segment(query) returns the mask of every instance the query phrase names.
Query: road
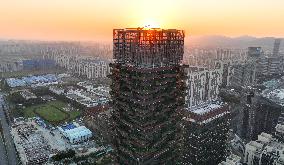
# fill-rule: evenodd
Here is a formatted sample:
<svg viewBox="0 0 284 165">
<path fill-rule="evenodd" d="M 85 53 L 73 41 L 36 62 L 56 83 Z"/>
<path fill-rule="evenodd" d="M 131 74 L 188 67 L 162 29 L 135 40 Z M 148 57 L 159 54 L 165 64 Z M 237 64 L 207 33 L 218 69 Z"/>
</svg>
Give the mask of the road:
<svg viewBox="0 0 284 165">
<path fill-rule="evenodd" d="M 7 156 L 4 142 L 2 138 L 2 134 L 0 132 L 0 164 L 3 165 L 1 164 L 6 165 L 7 163 Z"/>
<path fill-rule="evenodd" d="M 4 110 L 2 105 L 6 106 L 3 97 L 0 92 L 0 118 L 2 127 L 3 135 L 3 139 L 5 142 L 6 152 L 8 160 L 8 165 L 17 165 L 17 156 L 16 151 L 15 149 L 13 140 L 10 133 L 10 127 L 7 122 L 7 119 L 5 115 Z"/>
</svg>

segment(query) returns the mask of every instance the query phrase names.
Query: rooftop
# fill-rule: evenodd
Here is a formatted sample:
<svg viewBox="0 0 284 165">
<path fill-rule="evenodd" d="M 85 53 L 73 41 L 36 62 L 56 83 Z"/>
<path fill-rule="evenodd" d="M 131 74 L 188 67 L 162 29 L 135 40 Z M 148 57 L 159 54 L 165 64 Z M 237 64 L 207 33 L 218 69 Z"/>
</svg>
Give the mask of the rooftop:
<svg viewBox="0 0 284 165">
<path fill-rule="evenodd" d="M 19 87 L 30 86 L 34 85 L 54 83 L 58 82 L 58 78 L 53 74 L 46 74 L 48 75 L 32 76 L 28 76 L 20 78 L 10 78 L 6 79 L 7 84 L 11 87 Z"/>
<path fill-rule="evenodd" d="M 208 104 L 206 104 L 193 108 L 187 110 L 190 111 L 199 115 L 202 115 L 215 110 L 220 108 L 224 106 L 225 104 L 226 103 L 220 101 L 216 101 Z"/>
<path fill-rule="evenodd" d="M 281 88 L 272 90 L 267 89 L 262 92 L 262 94 L 264 97 L 269 99 L 278 104 L 282 106 L 284 106 L 284 88 Z"/>
<path fill-rule="evenodd" d="M 70 130 L 75 128 L 78 126 L 76 126 L 72 123 L 68 124 L 60 127 L 65 131 Z"/>
<path fill-rule="evenodd" d="M 284 125 L 280 124 L 277 124 L 275 128 L 276 128 L 276 132 L 284 133 Z"/>
<path fill-rule="evenodd" d="M 246 143 L 246 148 L 247 146 L 250 150 L 257 151 L 261 150 L 264 144 L 261 143 L 256 141 L 253 141 L 249 142 L 247 145 Z"/>
<path fill-rule="evenodd" d="M 220 101 L 214 101 L 192 108 L 188 108 L 187 111 L 189 113 L 187 117 L 184 117 L 184 120 L 192 122 L 195 122 L 199 124 L 205 124 L 210 122 L 225 115 L 230 113 L 228 106 L 229 105 L 225 103 Z"/>
<path fill-rule="evenodd" d="M 77 123 L 76 125 L 73 123 L 72 123 L 59 127 L 59 130 L 64 133 L 65 136 L 69 138 L 67 139 L 75 139 L 79 138 L 83 136 L 92 135 L 92 132 L 84 126 L 79 126 Z"/>
<path fill-rule="evenodd" d="M 266 88 L 266 89 L 262 91 L 261 95 L 266 98 L 282 106 L 284 106 L 284 77 L 279 78 L 281 79 L 274 79 L 264 82 L 263 84 Z"/>
</svg>

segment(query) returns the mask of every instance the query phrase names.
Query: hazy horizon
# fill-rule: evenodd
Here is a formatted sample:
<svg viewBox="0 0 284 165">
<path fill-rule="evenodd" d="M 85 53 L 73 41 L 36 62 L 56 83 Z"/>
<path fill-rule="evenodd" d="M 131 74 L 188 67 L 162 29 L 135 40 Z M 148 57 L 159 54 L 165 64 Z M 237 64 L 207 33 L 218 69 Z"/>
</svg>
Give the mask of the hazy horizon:
<svg viewBox="0 0 284 165">
<path fill-rule="evenodd" d="M 22 38 L 4 38 L 0 36 L 0 41 L 30 41 L 47 42 L 112 42 L 112 37 L 95 39 L 90 40 L 86 40 L 82 39 L 83 40 L 77 39 L 78 40 L 74 39 L 65 40 L 63 39 L 44 39 Z M 189 33 L 189 35 L 185 37 L 185 41 L 187 41 L 191 39 L 199 39 L 213 37 L 222 37 L 230 39 L 238 39 L 244 37 L 251 37 L 256 39 L 269 38 L 284 38 L 284 37 L 280 36 L 281 37 L 273 36 L 257 36 L 247 35 L 233 36 L 217 35 L 211 34 L 213 35 L 190 35 Z"/>
</svg>

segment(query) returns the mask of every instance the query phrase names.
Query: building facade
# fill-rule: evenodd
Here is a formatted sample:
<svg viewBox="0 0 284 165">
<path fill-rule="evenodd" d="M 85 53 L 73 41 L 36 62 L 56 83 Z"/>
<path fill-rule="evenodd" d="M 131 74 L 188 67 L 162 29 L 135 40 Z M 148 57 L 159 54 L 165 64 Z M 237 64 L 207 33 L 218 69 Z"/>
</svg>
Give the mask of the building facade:
<svg viewBox="0 0 284 165">
<path fill-rule="evenodd" d="M 187 90 L 186 103 L 188 108 L 192 108 L 204 103 L 213 101 L 214 100 L 218 99 L 219 91 L 220 87 L 222 83 L 222 69 L 217 69 L 207 70 L 206 68 L 191 67 L 187 68 L 186 67 L 187 76 L 187 80 L 186 82 L 187 86 Z"/>
<path fill-rule="evenodd" d="M 102 60 L 94 58 L 88 57 L 67 56 L 66 56 L 53 56 L 54 59 L 59 66 L 67 69 L 80 76 L 85 76 L 90 79 L 102 78 L 106 78 L 109 73 L 110 73 L 110 69 L 109 65 L 110 61 L 108 60 Z"/>
<path fill-rule="evenodd" d="M 111 65 L 112 69 L 111 80 L 112 78 L 111 93 L 113 112 L 112 116 L 114 132 L 115 136 L 113 145 L 117 154 L 117 160 L 119 164 L 175 164 L 178 160 L 179 145 L 180 139 L 179 133 L 180 129 L 181 113 L 184 105 L 185 85 L 184 81 L 185 77 L 184 70 L 181 64 L 184 49 L 184 31 L 172 29 L 167 30 L 161 29 L 150 29 L 136 28 L 134 29 L 115 29 L 113 32 L 113 41 L 114 46 L 113 50 L 115 62 Z"/>
<path fill-rule="evenodd" d="M 211 102 L 197 108 L 188 109 L 183 118 L 183 141 L 182 160 L 182 164 L 187 165 L 200 165 L 217 164 L 225 160 L 227 155 L 227 144 L 229 136 L 230 120 L 230 113 L 229 108 L 227 104 L 222 102 Z"/>
<path fill-rule="evenodd" d="M 278 119 L 280 116 L 283 109 L 281 106 L 268 99 L 258 95 L 251 89 L 243 89 L 241 103 L 243 105 L 242 110 L 243 115 L 242 122 L 242 132 L 240 136 L 245 140 L 247 141 L 256 140 L 259 134 L 263 132 L 265 132 L 271 134 L 275 131 L 275 128 L 278 123 Z"/>
</svg>

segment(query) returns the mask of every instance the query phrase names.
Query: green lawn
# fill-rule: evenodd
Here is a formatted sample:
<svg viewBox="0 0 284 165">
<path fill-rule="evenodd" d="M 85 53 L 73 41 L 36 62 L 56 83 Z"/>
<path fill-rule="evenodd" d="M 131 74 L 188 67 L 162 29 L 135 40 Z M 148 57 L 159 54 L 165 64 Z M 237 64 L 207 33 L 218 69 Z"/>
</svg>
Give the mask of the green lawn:
<svg viewBox="0 0 284 165">
<path fill-rule="evenodd" d="M 67 112 L 62 109 L 67 105 L 63 102 L 59 101 L 52 101 L 47 103 L 33 106 L 28 107 L 24 109 L 23 108 L 24 114 L 24 116 L 28 118 L 31 117 L 39 116 L 41 117 L 52 124 L 56 124 L 61 123 L 66 121 L 70 121 L 74 119 L 80 115 L 80 113 L 79 111 L 75 111 Z"/>
<path fill-rule="evenodd" d="M 45 120 L 50 121 L 62 121 L 68 118 L 69 118 L 68 114 L 58 109 L 56 108 L 58 107 L 49 106 L 49 105 L 47 106 L 43 105 L 42 107 L 35 109 L 35 112 L 40 116 L 44 118 Z"/>
</svg>

